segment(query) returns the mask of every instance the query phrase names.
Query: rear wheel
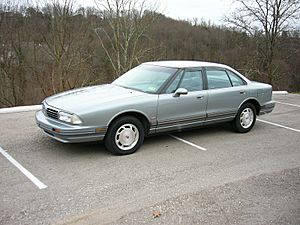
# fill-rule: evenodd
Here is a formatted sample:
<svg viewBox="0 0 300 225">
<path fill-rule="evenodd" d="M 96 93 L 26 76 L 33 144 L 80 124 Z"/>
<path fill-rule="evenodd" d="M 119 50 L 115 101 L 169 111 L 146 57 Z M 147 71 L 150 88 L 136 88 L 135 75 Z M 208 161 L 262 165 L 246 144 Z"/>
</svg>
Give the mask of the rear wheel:
<svg viewBox="0 0 300 225">
<path fill-rule="evenodd" d="M 250 103 L 246 103 L 242 105 L 237 114 L 235 119 L 232 123 L 235 130 L 240 133 L 245 133 L 251 130 L 253 127 L 256 121 L 256 111 L 254 106 Z"/>
<path fill-rule="evenodd" d="M 107 133 L 104 140 L 104 143 L 107 149 L 112 153 L 118 155 L 125 155 L 133 153 L 140 147 L 143 142 L 145 133 L 143 124 L 137 118 L 130 116 L 125 116 L 116 120 L 110 125 Z"/>
</svg>

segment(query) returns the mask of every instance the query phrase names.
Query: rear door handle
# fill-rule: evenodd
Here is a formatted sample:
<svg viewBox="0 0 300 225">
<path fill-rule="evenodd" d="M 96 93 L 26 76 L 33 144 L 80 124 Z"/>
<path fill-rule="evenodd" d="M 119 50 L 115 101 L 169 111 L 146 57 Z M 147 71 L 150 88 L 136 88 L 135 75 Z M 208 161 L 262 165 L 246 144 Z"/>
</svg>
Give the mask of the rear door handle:
<svg viewBox="0 0 300 225">
<path fill-rule="evenodd" d="M 240 90 L 240 94 L 245 94 L 247 92 L 244 90 Z"/>
<path fill-rule="evenodd" d="M 203 96 L 197 96 L 197 99 L 203 99 L 205 97 Z"/>
</svg>

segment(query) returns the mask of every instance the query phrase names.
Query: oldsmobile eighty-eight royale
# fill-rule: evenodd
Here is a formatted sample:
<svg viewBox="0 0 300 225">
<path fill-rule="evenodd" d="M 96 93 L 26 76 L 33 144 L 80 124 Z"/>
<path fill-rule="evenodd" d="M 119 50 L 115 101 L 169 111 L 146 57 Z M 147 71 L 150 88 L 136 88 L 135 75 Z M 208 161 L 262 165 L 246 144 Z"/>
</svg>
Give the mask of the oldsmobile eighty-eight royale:
<svg viewBox="0 0 300 225">
<path fill-rule="evenodd" d="M 144 63 L 128 71 L 110 84 L 82 88 L 68 91 L 48 97 L 42 103 L 42 109 L 36 113 L 36 121 L 39 127 L 44 130 L 46 134 L 55 139 L 65 143 L 76 142 L 103 141 L 107 149 L 114 154 L 123 155 L 135 152 L 142 144 L 145 136 L 158 133 L 180 131 L 186 128 L 191 128 L 213 123 L 230 122 L 237 132 L 245 133 L 251 130 L 255 123 L 257 115 L 271 112 L 276 104 L 272 100 L 272 86 L 266 84 L 251 81 L 229 66 L 215 63 L 192 61 L 158 61 Z"/>
</svg>

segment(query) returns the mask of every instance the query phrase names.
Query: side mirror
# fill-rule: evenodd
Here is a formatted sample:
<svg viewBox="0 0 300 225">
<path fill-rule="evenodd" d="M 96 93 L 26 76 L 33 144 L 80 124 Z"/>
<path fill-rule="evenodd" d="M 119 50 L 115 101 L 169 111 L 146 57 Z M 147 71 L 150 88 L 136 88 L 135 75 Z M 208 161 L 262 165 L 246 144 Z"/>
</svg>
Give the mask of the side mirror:
<svg viewBox="0 0 300 225">
<path fill-rule="evenodd" d="M 188 90 L 184 88 L 178 88 L 173 95 L 173 97 L 179 97 L 181 95 L 187 95 L 188 94 Z"/>
</svg>

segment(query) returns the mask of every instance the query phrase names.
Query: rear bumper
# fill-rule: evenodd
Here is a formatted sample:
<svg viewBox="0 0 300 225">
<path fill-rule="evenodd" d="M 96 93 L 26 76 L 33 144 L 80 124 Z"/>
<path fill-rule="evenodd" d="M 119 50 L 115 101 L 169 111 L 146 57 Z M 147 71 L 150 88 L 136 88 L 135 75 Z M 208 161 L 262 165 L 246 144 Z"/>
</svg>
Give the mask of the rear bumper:
<svg viewBox="0 0 300 225">
<path fill-rule="evenodd" d="M 264 115 L 264 114 L 272 112 L 275 106 L 275 102 L 273 101 L 271 101 L 267 103 L 266 104 L 261 106 L 260 112 L 259 115 Z"/>
<path fill-rule="evenodd" d="M 96 132 L 96 127 L 78 126 L 66 124 L 57 120 L 46 117 L 42 111 L 42 110 L 39 111 L 37 111 L 36 116 L 35 115 L 37 125 L 50 137 L 61 142 L 66 143 L 75 143 L 84 142 L 99 141 L 103 140 L 106 132 L 107 127 L 103 127 L 102 130 L 106 130 L 101 132 Z"/>
</svg>

